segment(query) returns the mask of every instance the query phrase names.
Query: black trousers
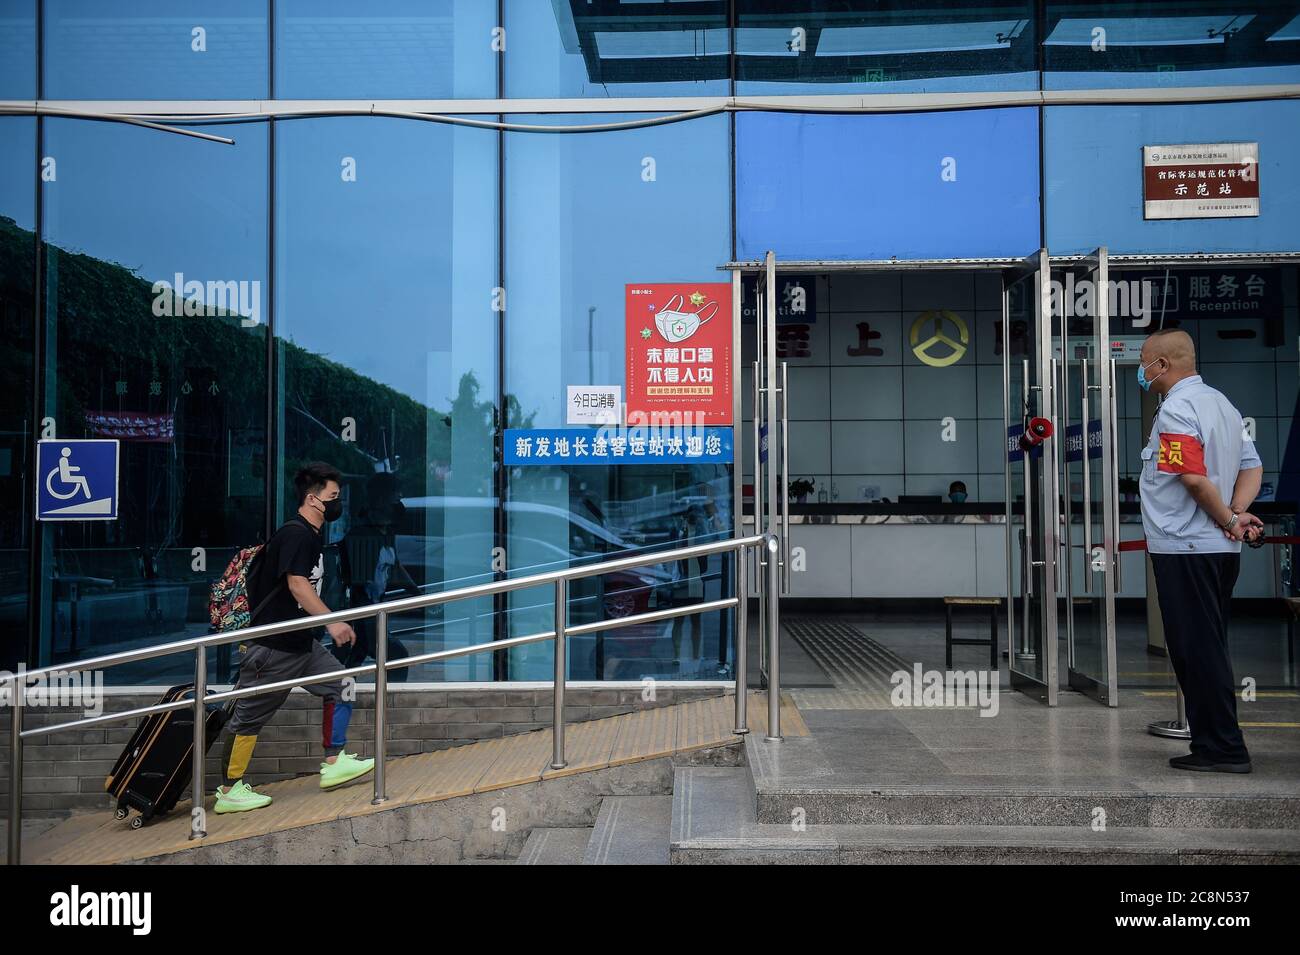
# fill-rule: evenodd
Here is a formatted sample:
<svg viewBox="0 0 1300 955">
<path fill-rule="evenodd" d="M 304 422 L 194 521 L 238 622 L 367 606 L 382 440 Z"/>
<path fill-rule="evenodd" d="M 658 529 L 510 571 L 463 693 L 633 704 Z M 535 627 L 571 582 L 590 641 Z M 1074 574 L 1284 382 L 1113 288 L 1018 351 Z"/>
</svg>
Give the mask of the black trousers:
<svg viewBox="0 0 1300 955">
<path fill-rule="evenodd" d="M 1250 757 L 1237 721 L 1235 682 L 1227 642 L 1230 598 L 1239 572 L 1240 555 L 1232 553 L 1151 554 L 1168 651 L 1185 699 L 1192 752 L 1220 762 L 1246 762 Z"/>
</svg>

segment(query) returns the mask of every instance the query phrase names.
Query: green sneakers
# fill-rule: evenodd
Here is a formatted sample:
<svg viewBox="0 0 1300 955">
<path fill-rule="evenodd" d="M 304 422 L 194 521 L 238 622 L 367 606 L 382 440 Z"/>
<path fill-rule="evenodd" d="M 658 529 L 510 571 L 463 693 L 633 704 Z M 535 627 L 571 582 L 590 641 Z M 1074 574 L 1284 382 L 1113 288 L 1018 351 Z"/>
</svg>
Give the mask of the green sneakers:
<svg viewBox="0 0 1300 955">
<path fill-rule="evenodd" d="M 216 798 L 215 811 L 219 814 L 249 811 L 264 807 L 272 802 L 272 796 L 258 793 L 241 779 L 224 792 L 220 787 L 216 790 Z"/>
<path fill-rule="evenodd" d="M 326 791 L 373 772 L 374 759 L 359 759 L 355 755 L 341 752 L 334 763 L 321 762 L 320 788 Z M 215 813 L 222 814 L 251 811 L 269 805 L 273 797 L 255 791 L 249 784 L 241 780 L 224 791 L 219 787 L 216 791 Z"/>
<path fill-rule="evenodd" d="M 372 772 L 374 765 L 374 758 L 358 759 L 355 755 L 340 751 L 334 763 L 321 762 L 320 789 L 331 789 Z"/>
</svg>

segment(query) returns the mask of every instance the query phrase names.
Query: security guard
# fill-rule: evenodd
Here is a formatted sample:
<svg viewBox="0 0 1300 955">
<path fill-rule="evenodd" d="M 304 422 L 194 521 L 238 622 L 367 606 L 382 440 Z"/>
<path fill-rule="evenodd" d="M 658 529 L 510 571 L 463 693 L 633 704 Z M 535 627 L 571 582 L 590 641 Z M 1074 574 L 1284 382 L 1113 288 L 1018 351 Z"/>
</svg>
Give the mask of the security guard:
<svg viewBox="0 0 1300 955">
<path fill-rule="evenodd" d="M 1247 511 L 1260 489 L 1263 466 L 1252 441 L 1244 435 L 1242 417 L 1222 393 L 1207 385 L 1197 373 L 1192 337 L 1180 329 L 1161 329 L 1144 341 L 1137 377 L 1140 386 L 1162 397 L 1148 443 L 1142 453 L 1141 507 L 1147 546 L 1151 557 L 1169 654 L 1185 698 L 1192 753 L 1169 760 L 1173 768 L 1198 771 L 1250 773 L 1250 757 L 1237 722 L 1235 682 L 1227 644 L 1228 607 L 1239 570 L 1241 542 L 1262 534 L 1263 522 Z"/>
</svg>

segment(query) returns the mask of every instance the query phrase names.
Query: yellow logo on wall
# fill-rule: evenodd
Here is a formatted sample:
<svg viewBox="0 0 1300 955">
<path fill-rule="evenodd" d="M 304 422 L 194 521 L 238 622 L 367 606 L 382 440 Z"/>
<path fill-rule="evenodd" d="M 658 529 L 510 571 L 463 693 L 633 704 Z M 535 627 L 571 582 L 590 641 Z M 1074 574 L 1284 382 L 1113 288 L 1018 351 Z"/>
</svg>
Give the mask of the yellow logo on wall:
<svg viewBox="0 0 1300 955">
<path fill-rule="evenodd" d="M 926 310 L 920 314 L 911 326 L 909 338 L 913 353 L 923 363 L 932 367 L 946 367 L 959 361 L 966 353 L 969 343 L 969 330 L 963 319 L 951 310 Z M 924 340 L 920 340 L 922 328 L 933 321 L 934 333 Z M 953 338 L 949 333 L 950 328 L 955 331 L 957 338 Z M 938 356 L 931 354 L 932 350 L 941 351 Z M 936 344 L 946 348 L 935 349 Z M 948 354 L 941 354 L 946 349 Z"/>
</svg>

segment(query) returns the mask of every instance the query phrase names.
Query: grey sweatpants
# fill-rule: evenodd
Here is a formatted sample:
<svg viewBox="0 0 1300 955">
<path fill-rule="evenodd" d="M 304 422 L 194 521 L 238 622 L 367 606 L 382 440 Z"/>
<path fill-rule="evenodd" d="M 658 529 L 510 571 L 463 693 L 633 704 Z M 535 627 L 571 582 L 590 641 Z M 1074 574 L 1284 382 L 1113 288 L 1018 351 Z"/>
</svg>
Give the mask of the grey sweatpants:
<svg viewBox="0 0 1300 955">
<path fill-rule="evenodd" d="M 343 669 L 342 663 L 319 642 L 313 641 L 309 652 L 298 653 L 275 649 L 256 644 L 249 647 L 240 664 L 238 686 L 244 688 L 317 674 L 324 675 Z M 335 755 L 342 747 L 346 739 L 347 718 L 350 714 L 351 704 L 341 702 L 344 690 L 342 679 L 306 685 L 304 689 L 324 699 L 325 713 L 322 729 L 322 743 L 328 755 Z M 226 730 L 235 736 L 256 736 L 288 697 L 291 690 L 285 689 L 264 694 L 236 699 Z"/>
</svg>

